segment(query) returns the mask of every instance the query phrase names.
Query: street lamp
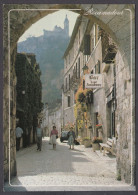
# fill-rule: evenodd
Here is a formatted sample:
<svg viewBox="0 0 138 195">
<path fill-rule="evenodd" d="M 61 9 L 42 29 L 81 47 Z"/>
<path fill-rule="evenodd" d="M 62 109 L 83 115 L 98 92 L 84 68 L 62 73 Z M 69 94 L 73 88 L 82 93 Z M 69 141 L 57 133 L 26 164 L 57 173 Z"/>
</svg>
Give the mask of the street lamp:
<svg viewBox="0 0 138 195">
<path fill-rule="evenodd" d="M 84 75 L 88 73 L 88 69 L 89 69 L 87 65 L 85 64 L 86 65 L 82 68 L 83 72 Z"/>
<path fill-rule="evenodd" d="M 25 94 L 25 90 L 23 90 L 22 92 L 23 96 Z"/>
</svg>

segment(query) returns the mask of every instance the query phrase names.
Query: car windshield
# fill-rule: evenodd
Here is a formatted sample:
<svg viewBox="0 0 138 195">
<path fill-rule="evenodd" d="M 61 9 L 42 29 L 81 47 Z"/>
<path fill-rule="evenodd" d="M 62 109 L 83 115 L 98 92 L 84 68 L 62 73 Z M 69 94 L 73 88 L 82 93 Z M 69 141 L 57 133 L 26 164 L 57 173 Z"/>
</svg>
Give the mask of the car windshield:
<svg viewBox="0 0 138 195">
<path fill-rule="evenodd" d="M 62 136 L 66 136 L 68 132 L 69 131 L 63 131 L 62 134 Z"/>
</svg>

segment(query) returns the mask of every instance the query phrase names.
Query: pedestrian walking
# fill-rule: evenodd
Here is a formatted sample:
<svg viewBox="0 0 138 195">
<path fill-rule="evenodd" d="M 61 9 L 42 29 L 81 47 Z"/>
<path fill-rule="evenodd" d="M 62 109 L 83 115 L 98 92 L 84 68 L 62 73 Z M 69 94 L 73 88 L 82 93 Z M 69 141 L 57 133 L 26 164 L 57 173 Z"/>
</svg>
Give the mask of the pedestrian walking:
<svg viewBox="0 0 138 195">
<path fill-rule="evenodd" d="M 37 129 L 36 127 L 37 142 L 37 150 L 41 151 L 42 143 L 43 132 L 41 126 L 39 122 Z"/>
<path fill-rule="evenodd" d="M 22 128 L 20 127 L 18 126 L 20 125 L 17 125 L 16 130 L 16 150 L 19 151 L 20 147 L 20 142 L 23 132 Z"/>
<path fill-rule="evenodd" d="M 68 145 L 70 146 L 69 150 L 70 148 L 71 150 L 71 145 L 73 150 L 74 148 L 75 134 L 75 132 L 73 131 L 73 127 L 70 127 L 70 130 L 67 135 L 68 139 Z"/>
<path fill-rule="evenodd" d="M 53 126 L 53 129 L 50 134 L 51 144 L 53 145 L 53 149 L 56 149 L 56 140 L 58 137 L 58 131 L 56 130 L 56 126 Z"/>
</svg>

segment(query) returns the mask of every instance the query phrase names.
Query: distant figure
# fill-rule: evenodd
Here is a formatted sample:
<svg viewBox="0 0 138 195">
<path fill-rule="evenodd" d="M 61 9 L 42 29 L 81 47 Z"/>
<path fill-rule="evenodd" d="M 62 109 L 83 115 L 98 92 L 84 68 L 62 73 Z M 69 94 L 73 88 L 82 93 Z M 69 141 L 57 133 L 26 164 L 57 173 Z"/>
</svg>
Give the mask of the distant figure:
<svg viewBox="0 0 138 195">
<path fill-rule="evenodd" d="M 73 127 L 71 127 L 70 130 L 67 135 L 68 139 L 68 145 L 70 146 L 69 150 L 70 148 L 71 150 L 71 145 L 73 150 L 74 148 L 75 134 L 75 132 L 73 131 Z"/>
<path fill-rule="evenodd" d="M 56 149 L 56 140 L 58 136 L 58 131 L 56 130 L 56 126 L 53 126 L 53 130 L 51 131 L 50 136 L 51 144 L 53 144 L 53 149 Z"/>
<path fill-rule="evenodd" d="M 37 142 L 37 150 L 41 151 L 42 143 L 43 132 L 41 126 L 39 122 L 37 129 L 36 128 Z"/>
<path fill-rule="evenodd" d="M 22 128 L 20 128 L 17 124 L 16 131 L 16 150 L 19 151 L 20 147 L 20 142 L 23 132 Z"/>
</svg>

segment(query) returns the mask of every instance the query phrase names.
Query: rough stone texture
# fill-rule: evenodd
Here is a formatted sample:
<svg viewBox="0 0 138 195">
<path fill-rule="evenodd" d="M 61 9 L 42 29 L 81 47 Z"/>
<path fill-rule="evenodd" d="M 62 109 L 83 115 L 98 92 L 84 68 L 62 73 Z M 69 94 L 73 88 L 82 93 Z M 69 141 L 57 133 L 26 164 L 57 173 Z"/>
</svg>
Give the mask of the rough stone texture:
<svg viewBox="0 0 138 195">
<path fill-rule="evenodd" d="M 49 14 L 54 12 L 53 10 L 45 11 L 47 10 L 42 11 L 38 10 L 34 11 L 23 11 L 11 10 L 14 9 L 18 9 L 20 8 L 25 9 L 29 9 L 29 8 L 33 9 L 68 8 L 82 8 L 81 13 L 85 13 L 87 6 L 92 7 L 98 11 L 110 10 L 115 8 L 114 5 L 109 5 L 111 4 L 105 5 L 76 5 L 70 4 L 68 5 L 60 4 L 42 5 L 44 4 L 36 5 L 24 5 L 20 4 L 20 5 L 14 4 L 16 5 L 4 5 L 4 11 L 3 15 L 4 19 L 4 89 L 3 93 L 4 99 L 3 105 L 4 115 L 4 143 L 6 154 L 10 147 L 8 143 L 9 141 L 9 129 L 13 132 L 11 139 L 13 139 L 13 149 L 15 146 L 15 134 L 14 136 L 15 119 L 14 112 L 15 108 L 15 104 L 13 103 L 13 107 L 10 114 L 9 112 L 9 100 L 10 96 L 9 91 L 9 65 L 11 68 L 11 79 L 15 79 L 14 68 L 14 60 L 13 56 L 15 55 L 16 51 L 16 46 L 17 42 L 20 37 L 30 26 L 41 18 Z M 131 17 L 121 18 L 125 20 L 118 19 L 118 17 L 110 16 L 94 16 L 88 15 L 87 17 L 91 19 L 95 22 L 99 24 L 105 31 L 109 33 L 115 42 L 116 42 L 123 59 L 126 68 L 128 67 L 130 68 L 132 63 L 132 73 L 133 81 L 131 79 L 133 91 L 133 100 L 132 107 L 134 110 L 135 104 L 135 72 L 134 74 L 135 69 L 134 52 L 135 48 L 134 37 L 135 39 L 134 32 L 134 28 L 132 30 L 132 52 L 133 58 L 130 62 L 131 55 L 130 50 L 131 48 L 129 44 L 126 44 L 126 40 L 129 42 L 131 34 L 131 31 L 126 31 L 126 39 L 122 40 L 121 34 L 123 34 L 125 25 L 130 26 L 131 22 Z M 123 160 L 124 158 L 124 154 L 120 159 L 119 155 L 117 160 L 118 164 L 118 167 L 121 171 L 121 176 L 125 179 L 127 183 L 131 180 L 126 176 L 128 176 L 127 169 Z M 135 163 L 135 149 L 134 151 L 135 145 L 135 133 L 134 129 L 135 121 L 135 114 L 133 111 L 132 126 L 130 132 L 132 132 L 133 144 L 132 142 L 133 150 L 133 174 L 135 170 Z M 133 5 L 119 5 L 119 4 L 115 6 L 117 10 L 122 10 L 126 8 L 130 9 L 132 13 L 132 20 L 135 14 Z M 9 52 L 8 47 L 8 12 L 10 16 L 10 47 L 9 45 L 11 57 L 12 62 L 9 61 L 8 52 Z M 11 171 L 11 175 L 16 175 L 15 160 L 15 156 L 11 156 L 11 165 L 12 169 Z M 7 166 L 9 162 L 8 155 L 4 167 L 4 177 L 7 181 L 9 171 Z M 16 84 L 14 81 L 11 86 L 11 102 L 16 102 L 15 101 L 15 91 L 14 89 Z M 123 152 L 122 139 L 118 140 L 119 152 L 121 153 Z M 122 117 L 119 110 L 123 109 L 119 102 L 118 106 L 118 111 L 117 120 Z M 123 120 L 120 126 L 120 131 L 123 132 L 125 127 L 126 121 Z M 123 96 L 124 90 L 123 92 L 124 84 L 118 88 Z M 9 127 L 9 118 L 11 114 L 12 118 L 12 123 Z M 128 74 L 131 80 L 130 71 L 128 68 Z M 130 103 L 130 96 L 128 96 L 128 100 Z M 123 76 L 120 74 L 119 79 Z M 134 19 L 132 25 L 134 26 Z M 127 81 L 128 84 L 131 81 Z M 78 10 L 74 12 L 79 12 Z M 119 100 L 120 102 L 124 100 Z M 120 138 L 123 136 L 121 134 Z M 134 181 L 131 182 L 134 183 Z"/>
<path fill-rule="evenodd" d="M 117 89 L 116 94 L 117 92 L 117 101 L 116 120 L 116 126 L 118 135 L 117 148 L 117 166 L 119 170 L 120 168 L 121 178 L 125 180 L 125 182 L 130 183 L 132 182 L 133 178 L 131 178 L 131 174 L 133 175 L 135 173 L 131 173 L 131 167 L 131 165 L 132 167 L 134 162 L 132 158 L 134 158 L 134 153 L 132 153 L 132 144 L 130 143 L 135 143 L 133 139 L 132 130 L 132 126 L 131 122 L 132 122 L 131 118 L 133 117 L 132 114 L 132 104 L 131 100 L 132 90 L 132 81 L 128 80 L 127 79 L 126 74 L 127 68 L 126 70 L 125 65 L 123 62 L 119 53 L 117 53 L 116 60 L 116 66 L 117 70 L 116 77 Z"/>
</svg>

